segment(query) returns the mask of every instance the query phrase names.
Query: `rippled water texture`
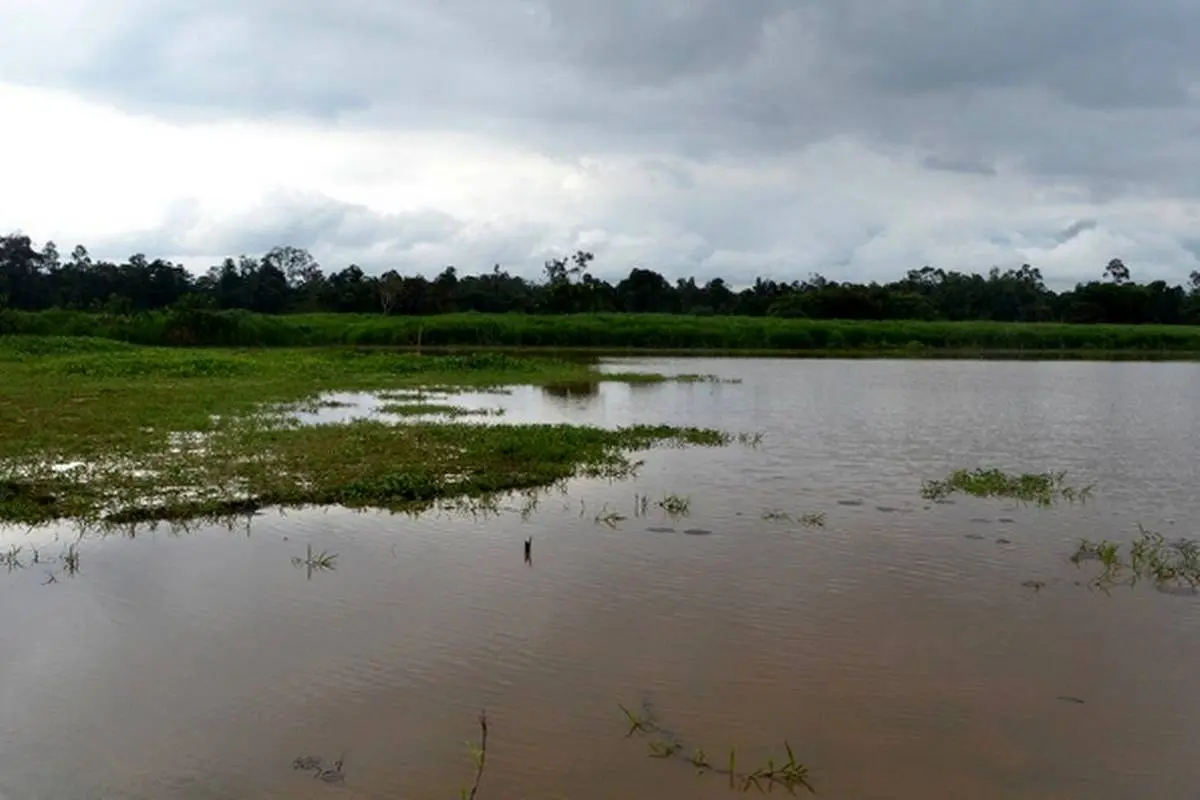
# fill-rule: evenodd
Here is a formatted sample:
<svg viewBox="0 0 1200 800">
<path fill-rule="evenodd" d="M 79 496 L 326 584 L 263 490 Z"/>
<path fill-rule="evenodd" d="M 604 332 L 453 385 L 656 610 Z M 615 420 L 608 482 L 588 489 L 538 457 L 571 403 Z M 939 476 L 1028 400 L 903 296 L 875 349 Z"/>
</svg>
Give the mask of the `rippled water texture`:
<svg viewBox="0 0 1200 800">
<path fill-rule="evenodd" d="M 762 447 L 652 451 L 635 483 L 573 482 L 525 519 L 513 507 L 489 519 L 433 514 L 420 519 L 336 510 L 262 514 L 241 529 L 159 530 L 81 542 L 80 574 L 43 585 L 54 566 L 28 564 L 0 577 L 0 798 L 452 798 L 473 774 L 467 748 L 481 706 L 491 720 L 488 764 L 478 798 L 716 798 L 729 793 L 723 778 L 697 776 L 683 763 L 647 758 L 647 741 L 628 738 L 619 705 L 652 707 L 662 725 L 716 759 L 737 743 L 742 764 L 780 752 L 785 737 L 808 765 L 819 796 L 839 798 L 1185 798 L 1200 785 L 1199 599 L 1137 587 L 1098 593 L 1067 559 L 1081 536 L 1130 540 L 1139 521 L 1172 536 L 1197 534 L 1200 367 L 1191 364 L 692 360 L 638 360 L 613 367 L 716 374 L 742 383 L 580 387 L 467 397 L 466 405 L 507 408 L 506 421 L 663 422 L 765 432 Z M 1072 482 L 1097 484 L 1089 504 L 1041 509 L 967 498 L 931 507 L 919 495 L 920 482 L 961 466 L 995 466 L 1016 471 L 1068 470 Z M 344 760 L 345 786 L 329 786 L 291 767 L 303 754 Z M 61 551 L 68 532 L 7 530 L 1 542 Z M 690 515 L 673 520 L 654 504 L 668 492 L 691 496 Z M 332 571 L 296 567 L 307 546 L 338 554 Z M 824 528 L 761 518 L 774 510 L 825 514 Z M 603 509 L 630 517 L 610 527 L 594 520 Z M 636 492 L 650 496 L 647 516 L 634 516 Z M 533 536 L 532 565 L 522 559 L 527 536 Z"/>
</svg>

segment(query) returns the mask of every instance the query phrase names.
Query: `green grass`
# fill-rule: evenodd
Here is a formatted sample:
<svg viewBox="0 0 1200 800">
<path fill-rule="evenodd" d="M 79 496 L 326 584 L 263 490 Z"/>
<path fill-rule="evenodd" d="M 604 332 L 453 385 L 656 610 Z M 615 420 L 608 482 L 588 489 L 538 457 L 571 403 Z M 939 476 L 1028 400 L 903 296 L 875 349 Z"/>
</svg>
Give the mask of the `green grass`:
<svg viewBox="0 0 1200 800">
<path fill-rule="evenodd" d="M 1185 538 L 1169 541 L 1163 535 L 1138 524 L 1139 537 L 1128 545 L 1126 555 L 1120 543 L 1104 540 L 1098 542 L 1083 539 L 1070 560 L 1077 565 L 1087 561 L 1098 561 L 1102 570 L 1089 582 L 1090 586 L 1106 590 L 1118 584 L 1135 585 L 1140 580 L 1152 581 L 1157 588 L 1195 593 L 1200 587 L 1200 541 Z"/>
<path fill-rule="evenodd" d="M 502 409 L 470 409 L 462 406 L 440 403 L 418 402 L 407 402 L 405 403 L 388 403 L 379 407 L 379 412 L 401 416 L 439 416 L 452 417 L 475 416 L 499 416 L 503 414 Z"/>
<path fill-rule="evenodd" d="M 405 347 L 595 348 L 609 350 L 680 350 L 917 356 L 933 353 L 1070 354 L 1094 357 L 1179 355 L 1200 357 L 1200 326 L 1132 325 L 1085 325 L 1038 323 L 807 320 L 778 318 L 644 314 L 600 314 L 544 315 L 463 313 L 422 317 L 349 314 L 259 315 L 246 312 L 156 312 L 127 317 L 57 310 L 42 312 L 6 312 L 3 325 L 7 332 L 104 338 L 151 345 L 182 345 L 304 347 L 341 345 Z"/>
<path fill-rule="evenodd" d="M 555 425 L 394 424 L 373 419 L 335 425 L 298 425 L 283 410 L 314 405 L 322 393 L 337 390 L 390 390 L 408 392 L 435 384 L 442 392 L 509 385 L 622 380 L 621 376 L 600 375 L 589 362 L 501 354 L 431 355 L 348 348 L 234 350 L 155 348 L 84 338 L 0 336 L 0 520 L 34 523 L 62 517 L 127 522 L 219 516 L 246 512 L 265 505 L 335 504 L 408 510 L 425 507 L 442 498 L 483 495 L 542 486 L 579 474 L 621 476 L 634 468 L 623 453 L 663 444 L 722 445 L 734 439 L 717 431 L 643 426 L 615 430 Z M 637 375 L 633 380 L 665 380 L 660 376 Z"/>
<path fill-rule="evenodd" d="M 956 469 L 944 480 L 927 480 L 923 482 L 921 492 L 924 499 L 941 500 L 955 493 L 963 493 L 978 497 L 996 497 L 1012 499 L 1045 507 L 1052 505 L 1060 498 L 1072 502 L 1085 502 L 1091 496 L 1092 486 L 1077 488 L 1065 483 L 1066 473 L 1032 473 L 1013 475 L 994 468 L 972 470 Z"/>
</svg>

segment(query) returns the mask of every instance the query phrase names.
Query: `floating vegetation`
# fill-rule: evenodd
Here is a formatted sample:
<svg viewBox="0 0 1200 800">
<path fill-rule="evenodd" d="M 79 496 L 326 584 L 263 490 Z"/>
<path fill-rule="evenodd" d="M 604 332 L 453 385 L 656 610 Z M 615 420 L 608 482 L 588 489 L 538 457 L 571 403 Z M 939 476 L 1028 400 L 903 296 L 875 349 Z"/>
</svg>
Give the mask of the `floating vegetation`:
<svg viewBox="0 0 1200 800">
<path fill-rule="evenodd" d="M 656 504 L 665 511 L 667 515 L 672 517 L 685 516 L 689 514 L 690 504 L 690 497 L 676 494 L 668 494 Z"/>
<path fill-rule="evenodd" d="M 293 760 L 292 766 L 294 770 L 311 772 L 314 778 L 327 783 L 336 784 L 344 783 L 345 778 L 344 769 L 344 755 L 335 760 L 329 768 L 325 768 L 322 758 L 314 756 L 301 756 Z"/>
<path fill-rule="evenodd" d="M 25 565 L 21 559 L 21 554 L 24 548 L 19 545 L 10 545 L 7 551 L 0 554 L 0 565 L 3 565 L 10 572 L 16 569 L 23 569 Z"/>
<path fill-rule="evenodd" d="M 306 558 L 294 557 L 290 560 L 295 568 L 306 568 L 307 576 L 310 580 L 313 572 L 334 570 L 336 565 L 337 553 L 329 553 L 323 550 L 319 553 L 314 553 L 310 543 L 306 547 Z"/>
<path fill-rule="evenodd" d="M 648 507 L 650 500 L 648 496 L 635 493 L 634 498 L 634 517 L 646 516 L 648 512 Z"/>
<path fill-rule="evenodd" d="M 670 377 L 670 381 L 685 383 L 737 384 L 741 384 L 743 380 L 739 378 L 722 378 L 713 374 L 679 374 Z"/>
<path fill-rule="evenodd" d="M 80 556 L 77 543 L 71 543 L 60 557 L 65 571 L 72 576 L 78 573 L 80 568 Z"/>
<path fill-rule="evenodd" d="M 628 518 L 618 512 L 609 510 L 605 504 L 595 516 L 594 520 L 596 524 L 604 524 L 615 529 L 618 523 Z"/>
<path fill-rule="evenodd" d="M 1091 496 L 1092 486 L 1077 488 L 1065 484 L 1066 472 L 1028 473 L 1017 475 L 1011 475 L 995 468 L 987 469 L 978 468 L 974 470 L 959 469 L 954 471 L 944 480 L 926 480 L 922 482 L 921 495 L 926 499 L 940 501 L 957 492 L 980 497 L 1001 497 L 1044 506 L 1052 506 L 1059 497 L 1070 502 L 1085 502 Z"/>
<path fill-rule="evenodd" d="M 1160 590 L 1193 594 L 1200 588 L 1200 542 L 1190 539 L 1168 540 L 1161 534 L 1146 528 L 1138 523 L 1139 537 L 1127 546 L 1127 553 L 1123 553 L 1121 544 L 1105 540 L 1097 542 L 1083 538 L 1069 560 L 1078 566 L 1087 561 L 1098 561 L 1102 570 L 1088 584 L 1106 591 L 1113 586 L 1124 584 L 1132 587 L 1140 580 L 1149 580 Z"/>
<path fill-rule="evenodd" d="M 798 762 L 789 743 L 784 741 L 786 760 L 776 761 L 773 757 L 753 770 L 739 772 L 736 747 L 730 749 L 726 767 L 718 767 L 711 763 L 703 748 L 696 747 L 684 761 L 700 774 L 727 775 L 730 789 L 746 792 L 752 788 L 768 793 L 778 786 L 794 795 L 799 787 L 806 789 L 812 794 L 816 793 L 809 780 L 809 767 Z M 674 758 L 684 751 L 684 745 L 674 733 L 663 728 L 655 721 L 647 708 L 641 714 L 631 711 L 623 705 L 619 705 L 629 726 L 626 738 L 632 737 L 636 734 L 655 736 L 648 744 L 648 753 L 650 757 L 666 760 Z"/>
<path fill-rule="evenodd" d="M 787 522 L 797 522 L 806 527 L 824 527 L 826 518 L 825 512 L 805 512 L 794 518 L 791 514 L 780 509 L 768 509 L 762 513 L 762 519 L 770 521 Z"/>
<path fill-rule="evenodd" d="M 763 432 L 743 432 L 735 435 L 735 440 L 742 445 L 751 448 L 757 448 L 762 444 L 764 437 Z"/>
<path fill-rule="evenodd" d="M 1031 589 L 1035 592 L 1040 592 L 1040 590 L 1046 586 L 1046 582 L 1039 580 L 1025 580 L 1020 586 Z"/>
<path fill-rule="evenodd" d="M 388 403 L 379 407 L 379 412 L 398 416 L 436 416 L 455 417 L 478 416 L 501 416 L 505 411 L 501 408 L 480 408 L 476 409 L 448 404 L 434 403 Z"/>
<path fill-rule="evenodd" d="M 470 788 L 462 787 L 460 794 L 461 800 L 474 800 L 478 791 L 486 764 L 488 731 L 488 725 L 485 711 L 481 711 L 478 720 L 480 731 L 480 739 L 478 745 L 468 742 L 466 743 L 476 771 L 473 783 Z"/>
</svg>

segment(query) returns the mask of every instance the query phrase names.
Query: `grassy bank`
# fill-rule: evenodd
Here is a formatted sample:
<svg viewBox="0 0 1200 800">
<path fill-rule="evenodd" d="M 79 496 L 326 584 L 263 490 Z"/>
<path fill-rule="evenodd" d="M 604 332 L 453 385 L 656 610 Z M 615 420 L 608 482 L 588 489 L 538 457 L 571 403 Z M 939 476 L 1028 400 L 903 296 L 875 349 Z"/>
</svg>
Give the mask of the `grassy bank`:
<svg viewBox="0 0 1200 800">
<path fill-rule="evenodd" d="M 664 443 L 716 446 L 728 439 L 715 431 L 646 426 L 613 431 L 582 427 L 410 423 L 398 425 L 374 419 L 336 425 L 298 425 L 289 411 L 331 390 L 393 390 L 435 385 L 446 391 L 517 384 L 554 385 L 606 380 L 652 382 L 661 376 L 598 374 L 590 363 L 499 354 L 437 356 L 337 348 L 235 350 L 152 348 L 100 339 L 61 337 L 0 337 L 0 521 L 38 522 L 61 517 L 123 521 L 208 516 L 266 505 L 336 504 L 404 509 L 421 508 L 439 499 L 542 486 L 579 473 L 621 475 L 630 468 L 623 453 Z"/>
<path fill-rule="evenodd" d="M 268 316 L 241 312 L 164 312 L 125 317 L 62 311 L 27 313 L 7 311 L 0 318 L 0 332 L 97 337 L 150 345 L 184 345 L 302 347 L 341 345 L 408 347 L 565 348 L 738 351 L 747 352 L 921 354 L 927 351 L 968 354 L 985 352 L 1094 354 L 1099 357 L 1124 354 L 1200 356 L 1200 326 L 1035 324 L 1031 323 L 809 320 L 753 317 L 617 314 L 593 314 L 544 316 L 513 314 L 453 314 L 425 317 L 337 314 Z"/>
</svg>

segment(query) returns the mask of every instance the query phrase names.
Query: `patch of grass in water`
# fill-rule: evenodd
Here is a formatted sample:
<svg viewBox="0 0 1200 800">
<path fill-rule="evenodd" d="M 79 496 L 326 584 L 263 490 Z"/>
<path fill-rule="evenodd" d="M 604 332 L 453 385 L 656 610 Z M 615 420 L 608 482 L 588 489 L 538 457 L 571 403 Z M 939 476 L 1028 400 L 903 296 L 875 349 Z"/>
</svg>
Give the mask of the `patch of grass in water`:
<svg viewBox="0 0 1200 800">
<path fill-rule="evenodd" d="M 739 771 L 736 747 L 730 749 L 726 767 L 714 766 L 701 746 L 694 748 L 691 754 L 682 759 L 700 775 L 711 774 L 727 776 L 730 790 L 747 792 L 752 788 L 764 793 L 779 787 L 794 795 L 801 787 L 814 795 L 816 791 L 810 782 L 810 771 L 807 766 L 797 761 L 792 747 L 786 740 L 783 745 L 786 759 L 769 758 L 754 769 Z M 647 709 L 637 714 L 620 704 L 629 727 L 625 738 L 641 735 L 656 736 L 648 744 L 648 755 L 653 758 L 668 760 L 676 757 L 685 751 L 684 744 L 676 734 L 661 727 Z"/>
<path fill-rule="evenodd" d="M 1077 488 L 1065 484 L 1066 472 L 1010 474 L 994 468 L 986 469 L 978 468 L 973 470 L 960 469 L 952 472 L 944 480 L 927 480 L 922 483 L 921 496 L 930 500 L 941 500 L 957 492 L 980 497 L 1001 497 L 1044 506 L 1051 506 L 1060 498 L 1073 502 L 1085 502 L 1091 496 L 1092 486 Z"/>
<path fill-rule="evenodd" d="M 671 493 L 658 502 L 658 506 L 669 516 L 673 518 L 688 515 L 690 510 L 690 497 L 677 494 Z"/>
<path fill-rule="evenodd" d="M 456 405 L 423 402 L 412 402 L 410 403 L 391 403 L 383 405 L 379 409 L 380 413 L 390 414 L 400 416 L 443 416 L 452 417 L 475 416 L 499 416 L 503 414 L 503 409 L 495 408 L 472 409 Z"/>
<path fill-rule="evenodd" d="M 1116 585 L 1134 586 L 1140 580 L 1150 581 L 1161 590 L 1194 593 L 1200 590 L 1200 541 L 1184 538 L 1169 541 L 1161 534 L 1138 524 L 1139 535 L 1122 553 L 1122 544 L 1108 540 L 1094 541 L 1083 539 L 1069 560 L 1078 566 L 1087 561 L 1097 561 L 1102 569 L 1088 584 L 1106 591 Z"/>
<path fill-rule="evenodd" d="M 657 426 L 635 426 L 614 430 L 566 425 L 475 425 L 448 422 L 397 426 L 374 420 L 358 420 L 340 425 L 308 426 L 286 425 L 273 420 L 216 430 L 201 447 L 152 454 L 136 472 L 120 461 L 92 465 L 87 481 L 57 483 L 56 503 L 47 507 L 0 503 L 0 518 L 13 519 L 19 512 L 24 522 L 48 521 L 68 509 L 73 517 L 122 523 L 245 514 L 266 506 L 334 505 L 422 511 L 445 497 L 477 497 L 549 485 L 576 476 L 616 479 L 631 476 L 637 467 L 624 453 L 656 446 L 723 446 L 733 438 L 714 430 Z"/>
<path fill-rule="evenodd" d="M 794 517 L 788 512 L 781 509 L 767 509 L 762 514 L 762 519 L 767 521 L 786 522 L 798 522 L 805 527 L 824 527 L 826 518 L 825 512 L 807 512 L 801 513 L 798 517 Z"/>
</svg>

